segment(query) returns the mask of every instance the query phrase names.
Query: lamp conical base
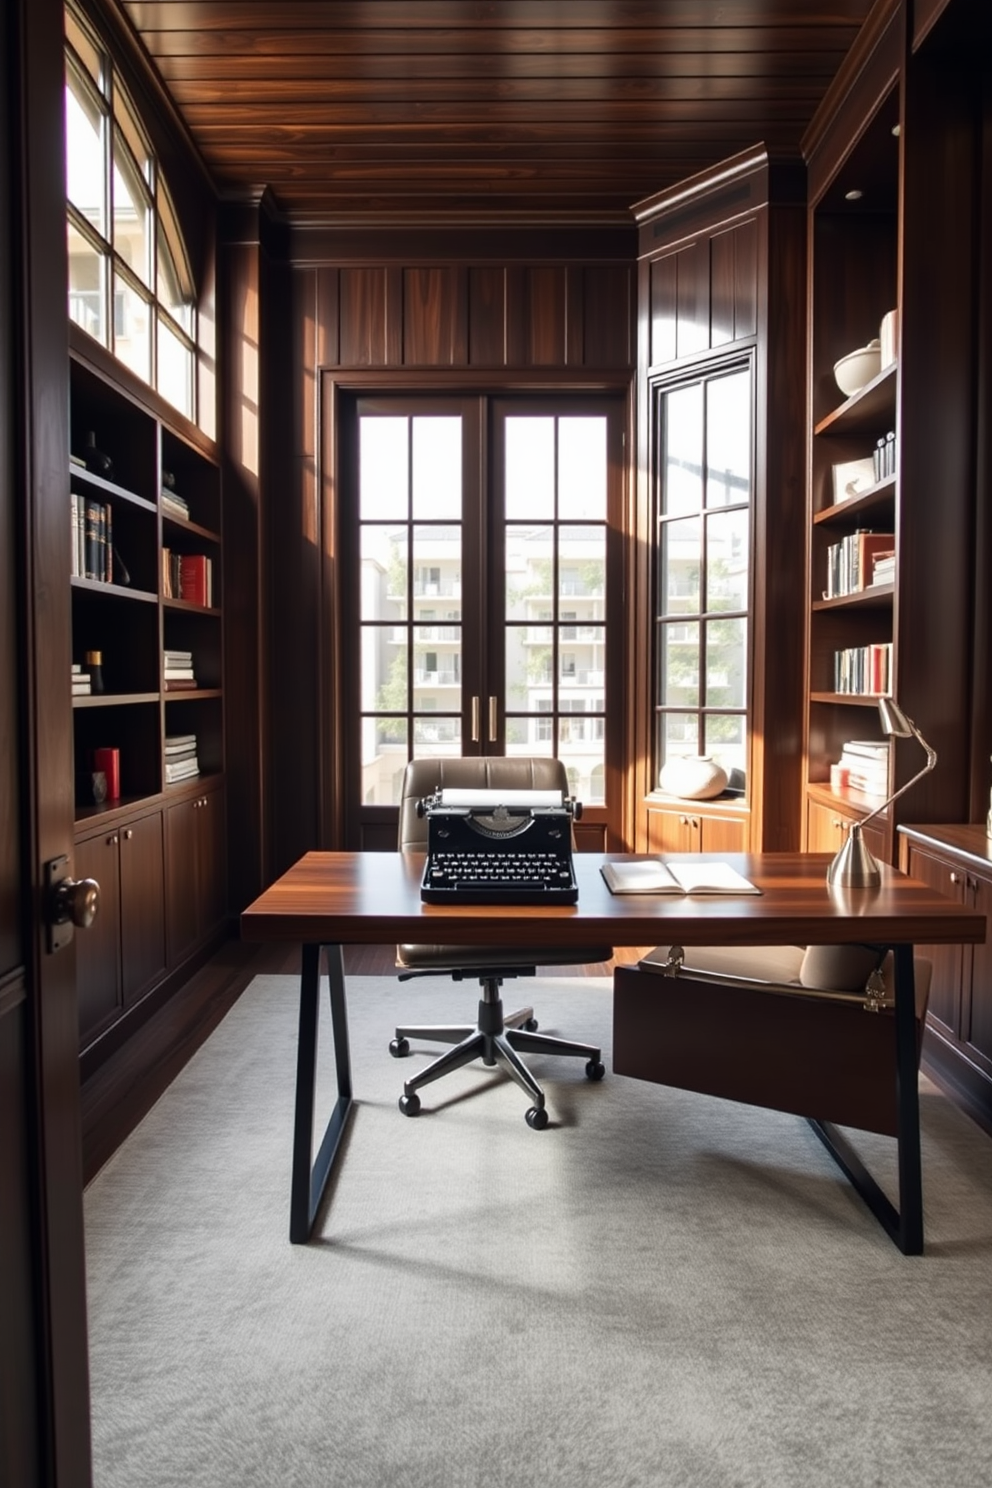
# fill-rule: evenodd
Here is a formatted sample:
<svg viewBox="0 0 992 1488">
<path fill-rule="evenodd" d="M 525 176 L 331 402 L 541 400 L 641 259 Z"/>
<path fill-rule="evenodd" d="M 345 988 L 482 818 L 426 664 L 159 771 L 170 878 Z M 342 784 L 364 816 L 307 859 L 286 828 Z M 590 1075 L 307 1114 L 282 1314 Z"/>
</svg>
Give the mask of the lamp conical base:
<svg viewBox="0 0 992 1488">
<path fill-rule="evenodd" d="M 873 887 L 879 885 L 881 878 L 879 866 L 863 840 L 860 823 L 856 822 L 851 825 L 848 837 L 827 869 L 827 884 L 854 887 Z"/>
</svg>

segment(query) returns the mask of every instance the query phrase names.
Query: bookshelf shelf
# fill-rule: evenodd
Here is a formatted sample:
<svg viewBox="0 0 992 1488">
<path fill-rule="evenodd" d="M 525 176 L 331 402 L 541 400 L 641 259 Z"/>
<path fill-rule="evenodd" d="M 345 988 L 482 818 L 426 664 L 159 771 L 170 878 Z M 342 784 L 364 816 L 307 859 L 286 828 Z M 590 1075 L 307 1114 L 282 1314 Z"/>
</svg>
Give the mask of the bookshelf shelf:
<svg viewBox="0 0 992 1488">
<path fill-rule="evenodd" d="M 827 599 L 814 600 L 811 607 L 815 611 L 830 611 L 874 608 L 887 609 L 891 608 L 895 592 L 895 583 L 874 585 L 856 592 Z"/>
</svg>

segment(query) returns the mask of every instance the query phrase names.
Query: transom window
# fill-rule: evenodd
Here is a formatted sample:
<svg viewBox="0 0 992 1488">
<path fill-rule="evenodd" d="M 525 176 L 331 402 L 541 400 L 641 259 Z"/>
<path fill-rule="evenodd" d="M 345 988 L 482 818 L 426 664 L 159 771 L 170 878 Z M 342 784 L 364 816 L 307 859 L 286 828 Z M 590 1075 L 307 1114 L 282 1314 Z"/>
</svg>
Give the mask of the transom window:
<svg viewBox="0 0 992 1488">
<path fill-rule="evenodd" d="M 173 205 L 146 133 L 104 45 L 73 4 L 66 6 L 65 89 L 66 179 L 70 317 L 189 419 L 195 419 L 196 353 L 195 297 L 192 275 Z"/>
</svg>

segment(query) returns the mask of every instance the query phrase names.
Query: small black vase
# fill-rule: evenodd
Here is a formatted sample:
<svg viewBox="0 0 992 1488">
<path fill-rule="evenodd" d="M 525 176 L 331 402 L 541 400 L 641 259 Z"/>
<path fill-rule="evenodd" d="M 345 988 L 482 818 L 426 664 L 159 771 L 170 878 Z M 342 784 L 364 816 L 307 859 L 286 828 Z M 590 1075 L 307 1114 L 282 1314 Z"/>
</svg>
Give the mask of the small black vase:
<svg viewBox="0 0 992 1488">
<path fill-rule="evenodd" d="M 91 431 L 87 434 L 86 445 L 83 455 L 87 469 L 92 472 L 109 478 L 113 471 L 113 462 L 110 456 L 98 449 L 95 444 L 95 433 Z"/>
</svg>

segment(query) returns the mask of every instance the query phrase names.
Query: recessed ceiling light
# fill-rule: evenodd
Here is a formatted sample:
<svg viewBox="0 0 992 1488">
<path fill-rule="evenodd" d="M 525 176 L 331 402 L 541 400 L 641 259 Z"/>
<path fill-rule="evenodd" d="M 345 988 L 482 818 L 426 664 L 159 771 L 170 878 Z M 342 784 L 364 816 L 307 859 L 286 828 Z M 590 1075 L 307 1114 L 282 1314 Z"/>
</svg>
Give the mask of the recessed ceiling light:
<svg viewBox="0 0 992 1488">
<path fill-rule="evenodd" d="M 853 189 L 845 192 L 845 199 L 849 201 L 856 201 L 861 199 L 863 194 L 860 189 Z"/>
</svg>

